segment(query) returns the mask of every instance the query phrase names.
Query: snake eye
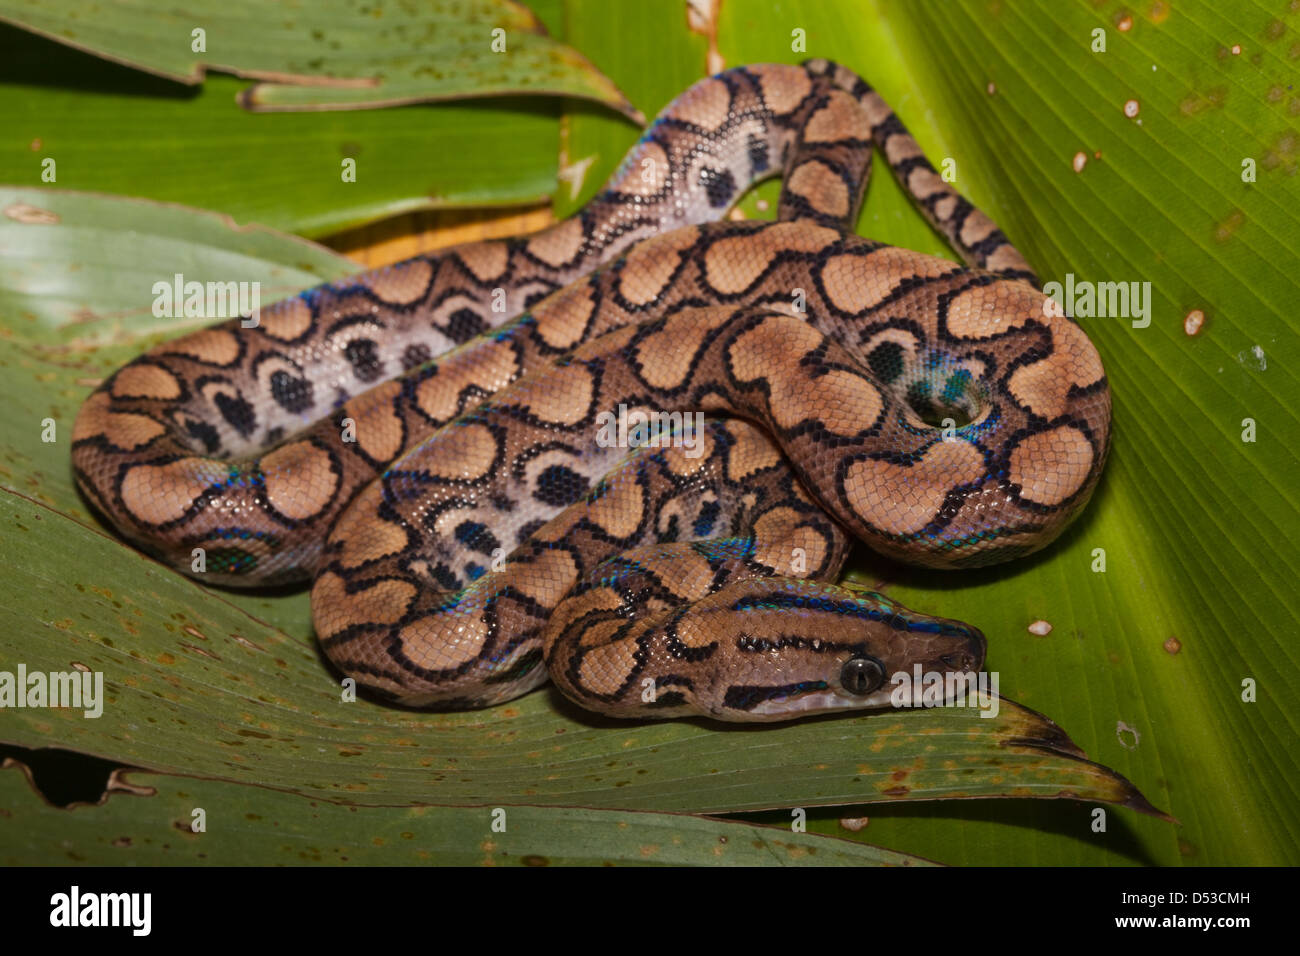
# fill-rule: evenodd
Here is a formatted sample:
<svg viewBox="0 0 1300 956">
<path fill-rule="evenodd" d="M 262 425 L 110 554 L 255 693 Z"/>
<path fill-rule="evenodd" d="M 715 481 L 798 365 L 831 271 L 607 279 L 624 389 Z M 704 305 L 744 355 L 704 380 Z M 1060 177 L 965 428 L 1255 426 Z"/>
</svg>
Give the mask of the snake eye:
<svg viewBox="0 0 1300 956">
<path fill-rule="evenodd" d="M 865 696 L 877 690 L 884 682 L 884 670 L 879 661 L 871 657 L 860 656 L 851 658 L 844 663 L 841 673 L 841 683 L 844 689 L 855 696 Z"/>
</svg>

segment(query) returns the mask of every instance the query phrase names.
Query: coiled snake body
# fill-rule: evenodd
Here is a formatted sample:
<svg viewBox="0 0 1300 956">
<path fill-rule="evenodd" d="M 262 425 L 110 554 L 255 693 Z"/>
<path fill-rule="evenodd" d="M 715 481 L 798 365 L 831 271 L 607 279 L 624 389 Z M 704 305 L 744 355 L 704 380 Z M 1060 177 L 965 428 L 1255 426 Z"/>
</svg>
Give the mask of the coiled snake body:
<svg viewBox="0 0 1300 956">
<path fill-rule="evenodd" d="M 550 678 L 581 706 L 615 716 L 774 720 L 834 709 L 885 706 L 894 672 L 979 669 L 985 637 L 969 625 L 912 612 L 875 593 L 835 583 L 853 535 L 884 555 L 924 566 L 962 568 L 1004 561 L 1045 546 L 1087 503 L 1108 453 L 1110 398 L 1100 358 L 1081 329 L 1048 307 L 1023 259 L 993 223 L 941 180 L 888 106 L 852 72 L 823 60 L 732 69 L 690 87 L 657 118 L 605 189 L 577 215 L 529 238 L 475 243 L 317 287 L 262 310 L 255 328 L 234 320 L 156 347 L 118 371 L 87 399 L 74 428 L 74 469 L 83 492 L 131 541 L 185 572 L 197 547 L 207 556 L 203 580 L 246 586 L 311 578 L 314 628 L 336 666 L 382 696 L 414 706 L 475 707 L 511 699 Z M 859 238 L 850 232 L 869 175 L 872 144 L 969 267 Z M 777 223 L 715 222 L 751 183 L 784 172 Z"/>
</svg>

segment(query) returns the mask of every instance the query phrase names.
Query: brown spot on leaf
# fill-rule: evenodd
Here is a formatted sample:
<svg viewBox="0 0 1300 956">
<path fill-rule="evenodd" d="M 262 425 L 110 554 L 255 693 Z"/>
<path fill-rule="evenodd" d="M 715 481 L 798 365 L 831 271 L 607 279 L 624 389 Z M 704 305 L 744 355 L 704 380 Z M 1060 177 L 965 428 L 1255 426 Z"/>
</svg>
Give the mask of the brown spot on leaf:
<svg viewBox="0 0 1300 956">
<path fill-rule="evenodd" d="M 1227 88 L 1221 86 L 1212 88 L 1203 92 L 1191 92 L 1180 101 L 1179 108 L 1181 114 L 1189 117 L 1198 115 L 1208 110 L 1222 108 L 1226 102 L 1227 94 Z"/>
<path fill-rule="evenodd" d="M 1225 218 L 1215 225 L 1213 234 L 1216 241 L 1225 242 L 1245 223 L 1245 215 L 1240 209 L 1233 209 Z"/>
<path fill-rule="evenodd" d="M 4 209 L 4 215 L 8 218 L 24 224 L 56 224 L 61 221 L 59 216 L 52 211 L 24 203 L 14 203 Z"/>
</svg>

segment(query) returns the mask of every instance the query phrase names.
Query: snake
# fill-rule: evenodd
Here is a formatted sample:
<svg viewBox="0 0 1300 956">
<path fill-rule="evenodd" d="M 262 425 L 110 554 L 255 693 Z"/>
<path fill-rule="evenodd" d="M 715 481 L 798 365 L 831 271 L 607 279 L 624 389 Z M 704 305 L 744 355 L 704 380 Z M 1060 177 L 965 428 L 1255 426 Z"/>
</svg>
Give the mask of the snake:
<svg viewBox="0 0 1300 956">
<path fill-rule="evenodd" d="M 1083 330 L 1045 297 L 1025 259 L 995 223 L 944 180 L 882 96 L 844 65 L 817 60 L 734 67 L 691 85 L 655 118 L 603 188 L 575 214 L 531 235 L 474 242 L 322 284 L 261 309 L 157 345 L 108 376 L 83 403 L 73 428 L 72 467 L 83 496 L 134 546 L 214 586 L 255 587 L 309 581 L 313 630 L 332 666 L 370 694 L 398 706 L 453 710 L 499 705 L 549 681 L 582 709 L 610 717 L 769 721 L 890 706 L 894 674 L 980 670 L 988 642 L 976 626 L 915 611 L 840 576 L 854 541 L 905 565 L 958 570 L 1013 560 L 1048 546 L 1086 506 L 1109 453 L 1111 396 L 1099 354 Z M 869 240 L 854 233 L 875 150 L 962 263 Z M 754 182 L 781 176 L 776 221 L 754 221 L 727 214 Z"/>
</svg>

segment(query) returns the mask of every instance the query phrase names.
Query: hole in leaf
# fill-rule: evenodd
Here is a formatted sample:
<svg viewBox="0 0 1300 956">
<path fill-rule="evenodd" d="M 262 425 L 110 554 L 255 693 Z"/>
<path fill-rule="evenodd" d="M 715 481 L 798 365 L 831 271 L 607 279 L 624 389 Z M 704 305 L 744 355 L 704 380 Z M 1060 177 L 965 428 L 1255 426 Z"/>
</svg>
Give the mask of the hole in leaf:
<svg viewBox="0 0 1300 956">
<path fill-rule="evenodd" d="M 75 804 L 97 804 L 103 801 L 110 791 L 124 789 L 114 778 L 116 773 L 127 768 L 118 763 L 89 755 L 53 748 L 30 749 L 0 743 L 0 762 L 7 770 L 16 763 L 26 768 L 28 778 L 39 794 L 54 807 L 67 808 Z"/>
</svg>

